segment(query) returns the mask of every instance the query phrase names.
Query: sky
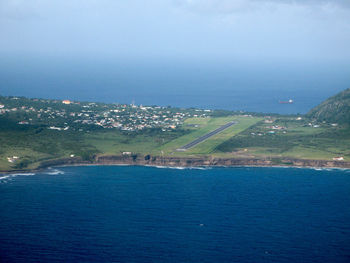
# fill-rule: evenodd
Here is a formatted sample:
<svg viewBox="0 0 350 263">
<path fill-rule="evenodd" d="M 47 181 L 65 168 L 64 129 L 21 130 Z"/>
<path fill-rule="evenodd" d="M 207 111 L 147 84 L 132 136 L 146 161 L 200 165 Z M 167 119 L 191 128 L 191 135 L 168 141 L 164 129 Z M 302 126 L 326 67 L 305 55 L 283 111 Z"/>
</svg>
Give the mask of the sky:
<svg viewBox="0 0 350 263">
<path fill-rule="evenodd" d="M 350 0 L 344 0 L 139 0 L 0 0 L 0 55 L 15 56 L 21 55 L 48 56 L 110 57 L 132 59 L 144 58 L 163 59 L 189 59 L 193 58 L 216 59 L 245 59 L 253 61 L 270 60 L 341 61 L 345 62 L 350 60 Z"/>
</svg>

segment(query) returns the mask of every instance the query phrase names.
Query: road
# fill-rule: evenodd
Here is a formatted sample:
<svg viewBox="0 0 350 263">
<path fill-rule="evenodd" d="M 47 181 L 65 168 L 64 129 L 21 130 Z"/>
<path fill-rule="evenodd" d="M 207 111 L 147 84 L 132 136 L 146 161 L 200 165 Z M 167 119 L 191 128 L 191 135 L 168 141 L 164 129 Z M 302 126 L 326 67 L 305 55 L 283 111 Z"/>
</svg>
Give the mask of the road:
<svg viewBox="0 0 350 263">
<path fill-rule="evenodd" d="M 206 134 L 198 138 L 182 147 L 176 150 L 179 151 L 185 151 L 204 141 L 209 138 L 223 131 L 228 128 L 237 123 L 236 121 L 232 121 L 222 126 L 217 129 Z"/>
</svg>

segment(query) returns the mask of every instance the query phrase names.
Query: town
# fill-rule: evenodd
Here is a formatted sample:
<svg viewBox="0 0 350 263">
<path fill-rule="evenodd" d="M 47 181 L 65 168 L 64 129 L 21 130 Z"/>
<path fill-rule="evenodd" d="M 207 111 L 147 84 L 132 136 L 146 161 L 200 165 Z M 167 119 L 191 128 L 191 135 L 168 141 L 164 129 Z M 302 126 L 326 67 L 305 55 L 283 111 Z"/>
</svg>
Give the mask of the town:
<svg viewBox="0 0 350 263">
<path fill-rule="evenodd" d="M 111 104 L 88 102 L 76 102 L 68 100 L 33 99 L 13 97 L 0 97 L 0 115 L 14 121 L 19 125 L 38 125 L 47 126 L 48 129 L 63 131 L 71 129 L 80 131 L 87 130 L 98 127 L 108 129 L 119 129 L 123 131 L 136 131 L 151 128 L 159 128 L 165 131 L 175 129 L 182 125 L 185 118 L 198 117 L 205 117 L 210 116 L 212 110 L 190 109 L 182 109 L 170 107 L 154 106 L 146 106 L 130 104 Z"/>
</svg>

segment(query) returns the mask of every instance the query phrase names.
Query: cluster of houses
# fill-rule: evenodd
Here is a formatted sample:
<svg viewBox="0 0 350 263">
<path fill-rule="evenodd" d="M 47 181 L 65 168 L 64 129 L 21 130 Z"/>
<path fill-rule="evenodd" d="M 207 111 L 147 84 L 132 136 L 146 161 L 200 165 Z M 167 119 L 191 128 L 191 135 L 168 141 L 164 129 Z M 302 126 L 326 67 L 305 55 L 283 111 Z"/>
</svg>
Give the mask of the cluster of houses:
<svg viewBox="0 0 350 263">
<path fill-rule="evenodd" d="M 278 131 L 280 131 L 285 134 L 287 129 L 285 126 L 275 125 L 272 125 L 268 126 L 264 126 L 264 128 L 270 130 L 265 133 L 266 132 L 251 132 L 250 134 L 253 136 L 262 136 L 266 134 L 274 134 Z M 273 119 L 269 116 L 265 116 L 264 124 L 272 124 L 274 123 L 274 119 Z"/>
<path fill-rule="evenodd" d="M 90 105 L 84 107 L 84 109 L 80 112 L 72 112 L 68 115 L 76 119 L 72 122 L 76 124 L 80 123 L 88 125 L 96 125 L 105 128 L 116 128 L 125 131 L 131 131 L 142 130 L 148 128 L 160 128 L 164 131 L 174 129 L 182 125 L 185 118 L 194 117 L 194 115 L 201 117 L 205 117 L 208 115 L 202 110 L 200 115 L 184 111 L 174 111 L 167 108 L 158 106 L 148 107 L 132 105 L 115 105 L 102 111 L 97 111 L 93 109 L 95 105 L 91 103 Z"/>
<path fill-rule="evenodd" d="M 4 104 L 0 104 L 0 114 L 8 114 L 22 117 L 16 121 L 19 125 L 40 124 L 48 125 L 48 129 L 61 131 L 71 129 L 75 127 L 87 125 L 95 125 L 104 128 L 115 128 L 126 131 L 133 131 L 142 130 L 148 128 L 160 128 L 164 131 L 175 129 L 183 124 L 184 119 L 192 117 L 206 117 L 210 115 L 211 110 L 186 110 L 157 106 L 143 106 L 119 104 L 83 103 L 78 103 L 68 100 L 59 101 L 34 99 L 30 102 L 42 102 L 37 106 L 33 103 L 17 107 L 8 107 Z M 63 106 L 57 108 L 58 103 Z M 41 103 L 46 101 L 46 104 Z"/>
</svg>

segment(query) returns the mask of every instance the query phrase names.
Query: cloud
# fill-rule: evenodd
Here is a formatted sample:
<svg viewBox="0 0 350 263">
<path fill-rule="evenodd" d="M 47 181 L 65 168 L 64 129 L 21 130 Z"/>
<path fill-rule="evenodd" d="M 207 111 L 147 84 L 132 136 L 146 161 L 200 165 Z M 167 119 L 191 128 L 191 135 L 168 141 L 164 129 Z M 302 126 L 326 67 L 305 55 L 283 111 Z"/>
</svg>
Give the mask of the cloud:
<svg viewBox="0 0 350 263">
<path fill-rule="evenodd" d="M 310 57 L 350 57 L 350 35 L 345 33 L 350 31 L 349 0 L 227 0 L 72 0 L 68 1 L 56 0 L 0 0 L 0 28 L 2 36 L 0 43 L 0 53 L 66 54 L 131 56 L 182 57 L 243 57 L 265 56 L 282 57 L 291 56 Z"/>
<path fill-rule="evenodd" d="M 125 3 L 123 1 L 103 0 L 71 0 L 67 1 L 57 0 L 0 0 L 0 18 L 15 19 L 35 19 L 56 16 L 61 16 L 76 15 L 80 16 L 83 14 L 95 14 L 98 12 L 103 11 L 110 10 L 114 8 L 119 5 L 123 5 Z M 131 3 L 138 0 L 130 0 Z"/>
<path fill-rule="evenodd" d="M 260 9 L 273 8 L 277 6 L 281 6 L 290 5 L 304 7 L 319 7 L 350 8 L 350 0 L 173 0 L 177 5 L 182 7 L 187 8 L 192 11 L 204 13 L 214 13 L 227 14 L 237 12 L 247 12 Z"/>
<path fill-rule="evenodd" d="M 290 4 L 309 5 L 321 5 L 328 4 L 342 6 L 350 7 L 350 2 L 347 0 L 254 0 L 252 1 L 265 2 L 277 2 L 286 4 Z"/>
</svg>

